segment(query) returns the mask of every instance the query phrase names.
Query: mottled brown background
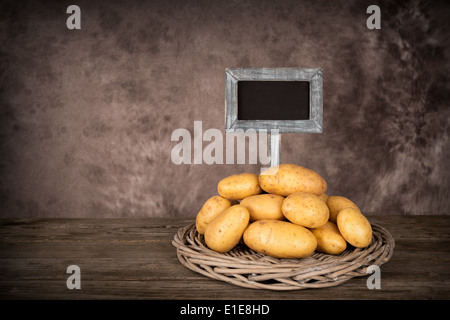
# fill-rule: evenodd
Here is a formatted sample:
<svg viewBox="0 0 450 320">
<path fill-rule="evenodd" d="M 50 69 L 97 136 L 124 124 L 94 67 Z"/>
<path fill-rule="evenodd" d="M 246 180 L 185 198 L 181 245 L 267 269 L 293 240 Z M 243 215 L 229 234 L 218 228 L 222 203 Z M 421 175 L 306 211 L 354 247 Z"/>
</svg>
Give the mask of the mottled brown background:
<svg viewBox="0 0 450 320">
<path fill-rule="evenodd" d="M 322 67 L 324 74 L 324 132 L 320 134 L 284 134 L 282 138 L 282 161 L 304 165 L 317 171 L 329 182 L 328 194 L 348 196 L 369 214 L 448 214 L 450 207 L 449 136 L 450 130 L 449 85 L 449 5 L 442 1 L 264 1 L 192 1 L 20 1 L 0 2 L 0 133 L 1 217 L 111 217 L 194 216 L 207 198 L 215 194 L 217 181 L 227 175 L 245 171 L 258 172 L 260 165 L 173 165 L 170 154 L 176 143 L 171 141 L 171 132 L 177 128 L 193 129 L 193 120 L 203 120 L 203 129 L 224 127 L 224 68 L 229 67 Z M 368 30 L 366 9 L 371 3 L 381 6 L 381 30 Z M 66 9 L 72 3 L 81 7 L 81 30 L 68 30 Z"/>
</svg>

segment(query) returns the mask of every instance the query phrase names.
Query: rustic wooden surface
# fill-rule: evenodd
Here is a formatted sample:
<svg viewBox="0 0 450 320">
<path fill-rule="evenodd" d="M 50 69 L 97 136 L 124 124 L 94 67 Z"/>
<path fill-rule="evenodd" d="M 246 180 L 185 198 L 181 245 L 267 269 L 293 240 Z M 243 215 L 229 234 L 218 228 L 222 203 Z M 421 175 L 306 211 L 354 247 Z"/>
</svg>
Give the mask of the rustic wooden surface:
<svg viewBox="0 0 450 320">
<path fill-rule="evenodd" d="M 0 299 L 7 299 L 263 299 L 450 299 L 450 216 L 383 216 L 369 216 L 372 221 L 377 222 L 386 227 L 397 241 L 392 259 L 381 267 L 381 290 L 369 290 L 366 286 L 367 277 L 355 278 L 337 287 L 282 292 L 248 289 L 211 279 L 185 268 L 178 262 L 175 249 L 171 244 L 174 234 L 194 219 L 166 218 L 130 219 L 64 219 L 0 220 Z M 69 290 L 65 284 L 69 276 L 66 272 L 67 267 L 74 264 L 81 268 L 81 290 Z"/>
</svg>

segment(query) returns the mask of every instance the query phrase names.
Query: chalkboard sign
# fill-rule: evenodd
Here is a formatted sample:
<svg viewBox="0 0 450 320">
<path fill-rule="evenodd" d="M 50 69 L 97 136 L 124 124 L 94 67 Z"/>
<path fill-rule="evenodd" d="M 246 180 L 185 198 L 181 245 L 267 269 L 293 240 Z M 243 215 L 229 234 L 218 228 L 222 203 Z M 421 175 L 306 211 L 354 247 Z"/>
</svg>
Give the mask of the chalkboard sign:
<svg viewBox="0 0 450 320">
<path fill-rule="evenodd" d="M 276 129 L 281 133 L 287 132 L 310 133 L 322 133 L 322 70 L 318 68 L 230 68 L 225 70 L 226 80 L 225 94 L 226 120 L 225 128 L 226 132 L 233 132 L 237 129 L 254 129 L 258 131 L 262 129 L 268 130 Z"/>
</svg>

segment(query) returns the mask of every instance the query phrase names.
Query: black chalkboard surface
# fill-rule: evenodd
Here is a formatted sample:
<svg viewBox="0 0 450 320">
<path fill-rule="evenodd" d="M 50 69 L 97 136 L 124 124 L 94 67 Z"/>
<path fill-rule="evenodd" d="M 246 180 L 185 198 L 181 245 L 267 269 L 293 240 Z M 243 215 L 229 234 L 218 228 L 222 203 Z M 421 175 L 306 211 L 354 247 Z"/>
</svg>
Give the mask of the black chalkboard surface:
<svg viewBox="0 0 450 320">
<path fill-rule="evenodd" d="M 237 116 L 238 120 L 310 120 L 310 81 L 239 81 L 237 84 L 238 112 Z"/>
</svg>

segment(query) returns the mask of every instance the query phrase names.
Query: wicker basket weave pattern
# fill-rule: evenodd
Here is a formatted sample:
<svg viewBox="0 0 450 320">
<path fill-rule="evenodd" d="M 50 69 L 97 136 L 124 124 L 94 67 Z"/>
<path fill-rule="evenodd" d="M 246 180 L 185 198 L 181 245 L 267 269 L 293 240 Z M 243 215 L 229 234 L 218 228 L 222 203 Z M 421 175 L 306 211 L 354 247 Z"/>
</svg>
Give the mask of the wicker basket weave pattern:
<svg viewBox="0 0 450 320">
<path fill-rule="evenodd" d="M 363 249 L 355 248 L 350 246 L 342 253 L 336 256 L 315 252 L 312 256 L 302 259 L 279 259 L 255 252 L 244 245 L 238 245 L 232 250 L 224 254 L 215 252 L 207 247 L 203 236 L 197 232 L 194 222 L 184 227 L 179 229 L 172 243 L 177 249 L 177 255 L 180 262 L 186 267 L 205 276 L 243 287 L 257 289 L 282 290 L 297 290 L 309 288 L 319 288 L 336 286 L 354 277 L 366 276 L 367 268 L 371 265 L 380 266 L 390 260 L 395 244 L 394 240 L 387 230 L 378 224 L 372 223 L 373 235 L 371 244 Z"/>
</svg>

